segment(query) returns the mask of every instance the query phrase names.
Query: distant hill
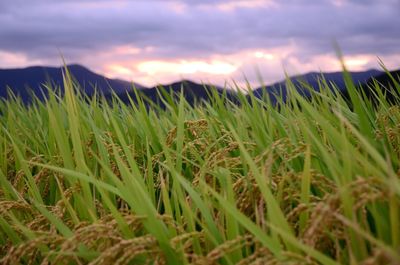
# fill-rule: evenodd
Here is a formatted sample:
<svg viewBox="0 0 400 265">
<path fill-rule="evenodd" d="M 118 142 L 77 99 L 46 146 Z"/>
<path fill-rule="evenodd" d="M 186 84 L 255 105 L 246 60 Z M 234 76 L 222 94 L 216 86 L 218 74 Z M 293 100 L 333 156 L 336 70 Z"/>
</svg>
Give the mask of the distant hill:
<svg viewBox="0 0 400 265">
<path fill-rule="evenodd" d="M 0 69 L 0 98 L 7 98 L 7 86 L 27 103 L 31 98 L 31 91 L 36 94 L 39 98 L 43 98 L 41 87 L 46 83 L 50 82 L 56 86 L 52 87 L 62 87 L 62 72 L 63 68 L 49 67 L 37 67 L 39 66 L 20 69 Z M 122 80 L 114 79 L 109 79 L 101 75 L 97 74 L 82 66 L 74 64 L 67 66 L 74 79 L 81 85 L 84 92 L 89 96 L 93 95 L 95 88 L 110 100 L 113 90 L 123 102 L 129 103 L 128 95 L 135 101 L 137 101 L 133 88 L 133 84 L 138 89 L 137 91 L 152 101 L 162 106 L 164 105 L 160 97 L 160 86 L 148 88 Z M 215 92 L 219 94 L 226 94 L 227 99 L 237 103 L 238 102 L 236 93 L 232 90 L 228 90 L 208 84 L 200 84 L 187 80 L 161 86 L 169 93 L 178 94 L 182 89 L 184 96 L 190 104 L 200 101 L 210 101 L 209 94 Z M 321 73 L 328 83 L 334 83 L 342 92 L 346 97 L 347 93 L 343 77 L 341 72 L 323 73 L 312 72 L 302 75 L 291 77 L 292 82 L 306 97 L 310 93 L 301 88 L 301 83 L 304 82 L 312 86 L 315 90 L 319 89 L 318 83 L 321 79 Z M 390 85 L 390 80 L 387 75 L 380 71 L 376 70 L 370 70 L 362 72 L 351 72 L 351 76 L 356 84 L 362 84 L 362 88 L 368 92 L 367 86 L 372 84 L 372 77 L 376 77 L 378 81 L 383 84 Z M 265 96 L 270 98 L 274 104 L 279 96 L 286 100 L 287 93 L 285 80 L 271 85 L 254 90 L 254 94 L 261 99 Z"/>
<path fill-rule="evenodd" d="M 5 98 L 7 97 L 7 88 L 9 87 L 13 92 L 21 97 L 24 101 L 28 101 L 31 97 L 31 90 L 40 98 L 43 98 L 42 93 L 40 88 L 46 83 L 50 82 L 57 87 L 61 87 L 63 90 L 62 71 L 63 67 L 44 67 L 36 66 L 34 67 L 30 67 L 18 69 L 0 69 L 0 97 Z M 126 81 L 115 79 L 109 79 L 101 75 L 95 73 L 80 65 L 73 64 L 67 66 L 72 75 L 81 86 L 86 94 L 90 96 L 94 93 L 95 88 L 104 94 L 109 94 L 113 90 L 117 93 L 121 93 L 132 88 L 132 83 Z M 141 88 L 142 86 L 135 84 L 135 86 Z"/>
<path fill-rule="evenodd" d="M 290 79 L 299 91 L 305 95 L 309 95 L 308 91 L 302 89 L 301 83 L 306 83 L 318 91 L 319 89 L 319 82 L 321 82 L 323 76 L 329 85 L 333 82 L 339 90 L 343 92 L 346 90 L 345 82 L 344 81 L 342 72 L 321 73 L 315 72 L 305 74 L 292 77 Z M 287 94 L 286 81 L 284 80 L 267 86 L 259 88 L 253 91 L 257 97 L 262 98 L 265 96 L 268 96 L 272 102 L 276 102 L 277 97 L 282 97 L 285 101 Z M 373 69 L 361 72 L 350 72 L 353 80 L 356 85 L 362 84 L 371 78 L 380 75 L 384 73 Z"/>
<path fill-rule="evenodd" d="M 146 89 L 142 89 L 138 90 L 140 94 L 144 96 L 162 107 L 164 106 L 164 104 L 160 97 L 161 93 L 161 89 L 163 89 L 169 94 L 175 95 L 175 99 L 179 95 L 182 90 L 184 98 L 191 104 L 203 101 L 209 101 L 210 95 L 214 92 L 220 95 L 225 94 L 227 99 L 232 101 L 236 101 L 236 95 L 234 91 L 225 89 L 209 84 L 200 84 L 193 82 L 189 80 L 183 80 L 175 83 L 165 85 L 161 85 Z M 129 102 L 128 95 L 136 101 L 137 100 L 134 92 L 130 91 L 117 94 L 123 102 Z"/>
</svg>

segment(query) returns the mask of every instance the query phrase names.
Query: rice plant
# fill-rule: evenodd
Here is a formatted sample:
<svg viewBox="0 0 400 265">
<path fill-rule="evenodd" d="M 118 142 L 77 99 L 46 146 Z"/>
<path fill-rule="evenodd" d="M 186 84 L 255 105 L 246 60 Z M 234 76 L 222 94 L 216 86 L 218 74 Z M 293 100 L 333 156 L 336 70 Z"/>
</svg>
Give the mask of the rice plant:
<svg viewBox="0 0 400 265">
<path fill-rule="evenodd" d="M 387 103 L 384 94 L 377 92 L 373 102 L 357 89 L 344 69 L 344 76 L 351 99 L 350 104 L 326 82 L 321 82 L 319 92 L 313 92 L 310 99 L 302 98 L 288 79 L 289 100 L 275 106 L 252 95 L 239 95 L 240 104 L 232 104 L 222 96 L 214 95 L 213 100 L 196 106 L 189 105 L 182 96 L 176 101 L 164 93 L 166 108 L 148 107 L 145 99 L 126 105 L 116 97 L 110 103 L 98 96 L 89 99 L 79 93 L 79 87 L 66 70 L 64 79 L 65 95 L 50 92 L 47 101 L 36 100 L 27 107 L 17 98 L 0 103 L 0 264 L 325 264 L 400 264 L 400 106 Z M 380 84 L 370 89 L 380 92 Z M 400 91 L 395 77 L 395 85 L 392 89 Z"/>
</svg>

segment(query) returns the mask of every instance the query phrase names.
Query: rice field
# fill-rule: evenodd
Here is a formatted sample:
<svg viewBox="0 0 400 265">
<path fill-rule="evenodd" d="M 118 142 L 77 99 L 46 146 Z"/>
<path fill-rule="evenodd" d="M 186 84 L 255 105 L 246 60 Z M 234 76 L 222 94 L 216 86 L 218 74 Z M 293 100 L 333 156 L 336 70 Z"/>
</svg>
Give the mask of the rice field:
<svg viewBox="0 0 400 265">
<path fill-rule="evenodd" d="M 400 104 L 388 104 L 377 82 L 373 88 L 376 93 L 373 102 L 356 89 L 345 69 L 344 75 L 351 100 L 351 105 L 337 93 L 329 89 L 332 85 L 322 81 L 319 93 L 313 92 L 310 100 L 303 99 L 294 89 L 290 89 L 289 101 L 274 107 L 266 100 L 239 95 L 240 105 L 234 104 L 217 95 L 209 102 L 193 107 L 181 97 L 176 102 L 165 96 L 166 109 L 148 107 L 144 99 L 137 104 L 125 104 L 114 98 L 112 104 L 98 98 L 88 99 L 83 96 L 67 71 L 64 79 L 65 95 L 51 93 L 47 101 L 26 106 L 17 99 L 0 102 L 0 264 L 272 264 L 364 264 L 400 264 Z M 399 81 L 391 88 L 400 92 Z"/>
</svg>

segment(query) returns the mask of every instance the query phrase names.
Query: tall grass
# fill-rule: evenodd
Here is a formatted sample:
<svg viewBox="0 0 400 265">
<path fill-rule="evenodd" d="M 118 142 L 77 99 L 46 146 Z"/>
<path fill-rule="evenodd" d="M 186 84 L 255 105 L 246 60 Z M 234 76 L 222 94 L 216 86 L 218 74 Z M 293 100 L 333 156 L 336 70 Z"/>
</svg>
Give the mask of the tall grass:
<svg viewBox="0 0 400 265">
<path fill-rule="evenodd" d="M 400 108 L 389 104 L 382 93 L 376 93 L 374 104 L 355 88 L 348 73 L 344 72 L 352 103 L 351 107 L 339 94 L 331 92 L 326 81 L 321 82 L 321 92 L 313 92 L 310 101 L 300 97 L 288 79 L 289 99 L 277 108 L 249 93 L 250 101 L 240 94 L 241 105 L 230 104 L 223 96 L 214 95 L 212 102 L 192 107 L 182 96 L 177 102 L 164 93 L 166 108 L 147 108 L 145 101 L 127 105 L 114 98 L 110 105 L 99 97 L 88 99 L 79 93 L 79 88 L 66 70 L 64 84 L 66 91 L 63 97 L 51 92 L 47 101 L 25 106 L 17 98 L 0 103 L 0 264 L 7 264 L 318 264 L 400 264 L 400 169 Z"/>
</svg>

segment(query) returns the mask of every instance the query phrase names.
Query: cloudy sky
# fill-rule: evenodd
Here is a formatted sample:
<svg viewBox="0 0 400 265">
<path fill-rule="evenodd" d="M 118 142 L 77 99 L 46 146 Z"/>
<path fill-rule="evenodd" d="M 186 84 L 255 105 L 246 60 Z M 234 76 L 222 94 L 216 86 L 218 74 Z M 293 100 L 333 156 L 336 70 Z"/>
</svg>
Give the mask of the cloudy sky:
<svg viewBox="0 0 400 265">
<path fill-rule="evenodd" d="M 146 0 L 140 1 L 96 0 L 0 0 L 0 68 L 21 67 L 36 65 L 60 66 L 62 53 L 68 63 L 78 63 L 106 76 L 130 80 L 149 86 L 158 83 L 167 83 L 184 78 L 223 85 L 226 80 L 234 80 L 242 84 L 245 76 L 252 84 L 258 84 L 258 72 L 265 83 L 270 83 L 281 79 L 285 70 L 292 74 L 304 73 L 313 70 L 331 71 L 340 70 L 333 44 L 336 40 L 345 55 L 348 67 L 352 70 L 364 70 L 378 67 L 377 59 L 378 55 L 390 69 L 400 68 L 400 0 L 212 0 Z"/>
</svg>

